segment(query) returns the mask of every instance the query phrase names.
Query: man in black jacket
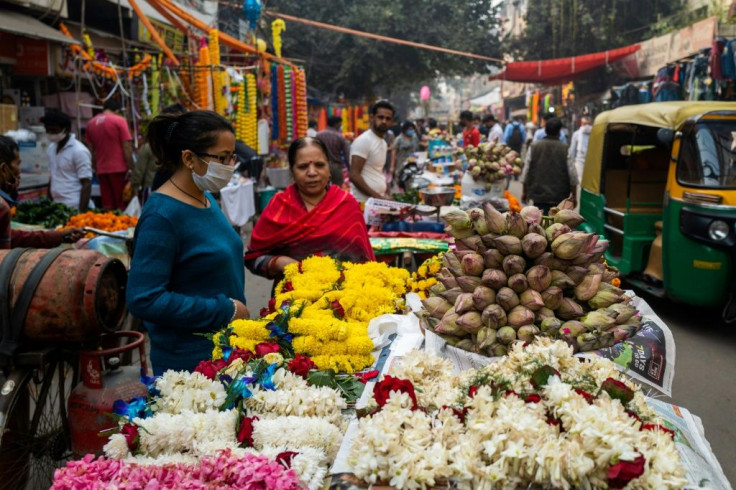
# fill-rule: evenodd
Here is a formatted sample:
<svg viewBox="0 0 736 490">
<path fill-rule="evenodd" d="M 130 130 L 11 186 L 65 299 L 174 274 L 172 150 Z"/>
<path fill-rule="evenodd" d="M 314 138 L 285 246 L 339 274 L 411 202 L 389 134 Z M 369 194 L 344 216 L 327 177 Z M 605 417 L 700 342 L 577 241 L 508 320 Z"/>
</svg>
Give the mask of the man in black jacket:
<svg viewBox="0 0 736 490">
<path fill-rule="evenodd" d="M 546 122 L 546 135 L 543 139 L 532 144 L 527 154 L 525 163 L 521 178 L 523 184 L 522 203 L 529 199 L 533 200 L 535 205 L 546 215 L 551 207 L 555 206 L 565 198 L 570 197 L 576 205 L 576 200 L 578 179 L 574 164 L 569 163 L 567 157 L 568 146 L 559 140 L 559 136 L 562 124 L 559 118 L 552 118 Z"/>
</svg>

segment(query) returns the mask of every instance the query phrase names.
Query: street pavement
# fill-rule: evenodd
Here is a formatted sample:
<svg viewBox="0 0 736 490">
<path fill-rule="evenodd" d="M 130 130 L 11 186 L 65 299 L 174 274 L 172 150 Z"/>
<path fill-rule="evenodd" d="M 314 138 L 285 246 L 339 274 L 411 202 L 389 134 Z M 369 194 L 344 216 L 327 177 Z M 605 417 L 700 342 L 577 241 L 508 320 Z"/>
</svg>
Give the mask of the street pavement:
<svg viewBox="0 0 736 490">
<path fill-rule="evenodd" d="M 726 327 L 720 320 L 720 311 L 699 309 L 639 293 L 672 331 L 676 348 L 675 374 L 672 391 L 673 398 L 661 397 L 663 401 L 684 407 L 702 419 L 706 437 L 732 486 L 736 484 L 736 384 L 736 326 Z M 246 298 L 252 317 L 256 317 L 261 308 L 267 306 L 273 282 L 246 271 Z M 521 185 L 517 182 L 512 182 L 511 190 L 517 197 L 521 196 Z M 247 232 L 244 241 L 247 248 Z"/>
</svg>

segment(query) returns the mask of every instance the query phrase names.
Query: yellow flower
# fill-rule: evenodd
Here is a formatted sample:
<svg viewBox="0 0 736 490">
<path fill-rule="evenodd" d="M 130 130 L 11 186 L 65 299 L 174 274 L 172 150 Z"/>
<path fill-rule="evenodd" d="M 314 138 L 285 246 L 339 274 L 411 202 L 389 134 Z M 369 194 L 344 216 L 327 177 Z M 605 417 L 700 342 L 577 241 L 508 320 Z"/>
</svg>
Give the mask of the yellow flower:
<svg viewBox="0 0 736 490">
<path fill-rule="evenodd" d="M 270 332 L 264 327 L 269 321 L 257 320 L 237 320 L 231 323 L 233 334 L 239 337 L 254 340 L 265 341 L 269 339 Z"/>
<path fill-rule="evenodd" d="M 440 261 L 432 261 L 429 265 L 429 267 L 428 267 L 430 275 L 434 276 L 435 275 L 440 271 L 442 265 Z"/>
<path fill-rule="evenodd" d="M 265 355 L 263 358 L 269 365 L 272 364 L 276 364 L 279 366 L 283 363 L 284 359 L 282 355 L 280 353 L 276 352 L 272 352 Z"/>
</svg>

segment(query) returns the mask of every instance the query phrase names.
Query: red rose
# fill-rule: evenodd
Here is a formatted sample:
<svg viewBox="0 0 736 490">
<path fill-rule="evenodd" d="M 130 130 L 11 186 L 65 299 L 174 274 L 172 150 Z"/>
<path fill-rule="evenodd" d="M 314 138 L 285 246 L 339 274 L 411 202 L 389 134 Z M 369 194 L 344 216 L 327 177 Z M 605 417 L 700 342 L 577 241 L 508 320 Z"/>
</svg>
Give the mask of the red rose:
<svg viewBox="0 0 736 490">
<path fill-rule="evenodd" d="M 331 302 L 331 308 L 335 316 L 340 319 L 344 318 L 345 314 L 345 312 L 342 306 L 339 302 L 338 300 L 335 300 Z"/>
<path fill-rule="evenodd" d="M 507 396 L 516 395 L 514 396 L 520 397 L 520 395 L 513 390 L 505 390 L 503 396 Z"/>
<path fill-rule="evenodd" d="M 632 480 L 639 477 L 644 473 L 646 460 L 642 454 L 633 461 L 620 461 L 609 468 L 607 475 L 609 488 L 614 489 L 618 489 L 623 488 Z"/>
<path fill-rule="evenodd" d="M 463 423 L 465 423 L 465 419 L 469 408 L 465 407 L 463 409 L 459 409 L 445 405 L 444 405 L 440 408 L 443 410 L 451 410 L 456 417 Z"/>
<path fill-rule="evenodd" d="M 299 262 L 298 265 L 298 271 L 300 274 L 303 273 L 302 262 Z"/>
<path fill-rule="evenodd" d="M 586 401 L 590 404 L 592 404 L 596 397 L 593 395 L 581 389 L 576 388 L 574 391 L 584 397 Z"/>
<path fill-rule="evenodd" d="M 292 461 L 294 457 L 298 455 L 298 453 L 293 451 L 285 451 L 278 454 L 275 458 L 276 462 L 281 464 L 287 469 L 291 468 Z"/>
<path fill-rule="evenodd" d="M 549 425 L 556 426 L 561 426 L 561 421 L 558 419 L 551 416 L 546 419 L 546 423 Z"/>
<path fill-rule="evenodd" d="M 293 286 L 291 281 L 286 281 L 284 284 L 282 291 L 283 292 L 288 292 L 293 291 Z"/>
<path fill-rule="evenodd" d="M 121 427 L 120 432 L 125 438 L 129 450 L 133 453 L 138 449 L 139 443 L 139 436 L 138 429 L 136 425 L 130 423 L 126 423 Z"/>
<path fill-rule="evenodd" d="M 541 402 L 541 396 L 537 394 L 530 394 L 523 399 L 527 403 L 537 403 Z"/>
<path fill-rule="evenodd" d="M 412 400 L 413 404 L 412 409 L 417 409 L 418 407 L 415 393 L 413 385 L 410 381 L 396 378 L 386 375 L 383 380 L 376 383 L 373 393 L 375 399 L 380 407 L 384 406 L 388 400 L 391 392 L 407 393 Z"/>
<path fill-rule="evenodd" d="M 252 437 L 254 428 L 253 423 L 260 419 L 256 416 L 250 417 L 244 417 L 241 419 L 237 434 L 237 439 L 241 446 L 242 447 L 253 447 L 253 441 Z"/>
<path fill-rule="evenodd" d="M 217 374 L 221 370 L 227 366 L 228 362 L 223 359 L 218 359 L 213 361 L 202 361 L 195 367 L 194 372 L 198 372 L 206 377 L 211 380 L 215 380 Z"/>
<path fill-rule="evenodd" d="M 249 350 L 241 349 L 235 349 L 231 354 L 228 360 L 228 365 L 235 361 L 237 359 L 242 359 L 246 363 L 255 358 L 255 354 Z"/>
<path fill-rule="evenodd" d="M 637 419 L 635 420 L 639 421 L 641 420 L 637 413 L 636 413 L 631 410 L 626 410 L 627 415 L 632 418 Z"/>
<path fill-rule="evenodd" d="M 624 406 L 634 398 L 634 392 L 623 382 L 610 377 L 601 384 L 601 390 L 607 392 L 612 399 L 618 399 Z"/>
<path fill-rule="evenodd" d="M 316 364 L 308 357 L 304 355 L 300 354 L 296 354 L 296 356 L 289 362 L 287 366 L 288 370 L 294 374 L 306 379 L 310 370 L 317 368 Z"/>
<path fill-rule="evenodd" d="M 478 391 L 478 386 L 473 385 L 472 387 L 471 385 L 468 391 L 468 397 L 473 398 L 474 398 Z"/>
<path fill-rule="evenodd" d="M 270 353 L 278 353 L 280 350 L 280 346 L 275 343 L 261 343 L 255 346 L 255 353 L 258 358 L 261 358 Z"/>
<path fill-rule="evenodd" d="M 379 375 L 379 371 L 377 370 L 370 370 L 372 371 L 367 371 L 363 373 L 355 373 L 355 377 L 356 377 L 364 384 L 374 379 Z"/>
<path fill-rule="evenodd" d="M 641 430 L 660 431 L 667 433 L 674 439 L 675 435 L 674 431 L 668 428 L 658 424 L 645 424 L 647 423 L 641 425 Z"/>
</svg>

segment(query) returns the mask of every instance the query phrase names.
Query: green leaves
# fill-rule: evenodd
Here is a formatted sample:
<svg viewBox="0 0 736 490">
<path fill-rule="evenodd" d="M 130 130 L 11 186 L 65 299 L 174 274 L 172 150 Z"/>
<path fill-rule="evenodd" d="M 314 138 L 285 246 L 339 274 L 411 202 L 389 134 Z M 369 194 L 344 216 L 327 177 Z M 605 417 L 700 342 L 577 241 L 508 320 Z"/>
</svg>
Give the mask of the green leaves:
<svg viewBox="0 0 736 490">
<path fill-rule="evenodd" d="M 307 378 L 309 385 L 319 387 L 329 387 L 340 391 L 344 399 L 349 403 L 355 402 L 361 396 L 365 386 L 357 377 L 350 375 L 336 375 L 335 371 L 330 369 L 326 370 L 310 372 Z"/>
</svg>

